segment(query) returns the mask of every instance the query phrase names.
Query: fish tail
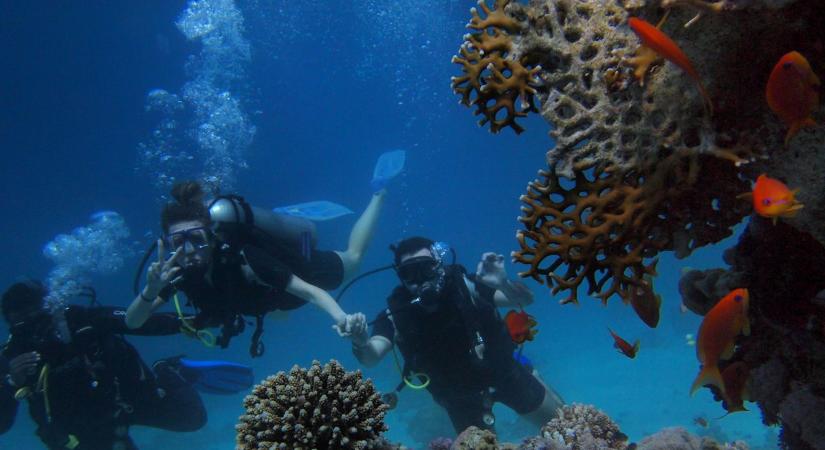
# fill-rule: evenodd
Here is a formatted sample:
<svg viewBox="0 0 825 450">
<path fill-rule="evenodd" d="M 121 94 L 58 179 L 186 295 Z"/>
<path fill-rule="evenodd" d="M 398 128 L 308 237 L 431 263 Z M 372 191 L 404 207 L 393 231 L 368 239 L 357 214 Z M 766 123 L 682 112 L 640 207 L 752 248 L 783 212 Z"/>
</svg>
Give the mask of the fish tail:
<svg viewBox="0 0 825 450">
<path fill-rule="evenodd" d="M 809 127 L 817 126 L 817 124 L 812 118 L 808 117 L 808 118 L 801 120 L 797 121 L 790 125 L 789 129 L 786 135 L 785 142 L 785 147 L 788 147 L 790 141 L 802 128 Z"/>
<path fill-rule="evenodd" d="M 721 374 L 717 365 L 713 364 L 714 365 L 707 365 L 703 366 L 692 385 L 690 391 L 690 395 L 692 395 L 701 387 L 707 385 L 713 385 L 720 389 L 723 395 L 725 395 L 724 383 Z"/>
</svg>

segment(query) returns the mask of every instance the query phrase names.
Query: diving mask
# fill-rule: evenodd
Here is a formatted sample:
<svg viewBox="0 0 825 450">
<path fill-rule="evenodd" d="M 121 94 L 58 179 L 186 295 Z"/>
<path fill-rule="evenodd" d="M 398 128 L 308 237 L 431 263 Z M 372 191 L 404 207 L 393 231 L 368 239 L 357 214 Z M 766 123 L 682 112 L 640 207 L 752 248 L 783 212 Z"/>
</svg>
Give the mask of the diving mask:
<svg viewBox="0 0 825 450">
<path fill-rule="evenodd" d="M 438 273 L 439 263 L 436 259 L 430 256 L 418 256 L 409 259 L 403 262 L 396 267 L 397 274 L 402 282 L 406 284 L 413 284 L 418 285 L 437 277 Z"/>
<path fill-rule="evenodd" d="M 210 243 L 211 230 L 207 227 L 195 227 L 168 234 L 164 237 L 164 241 L 173 253 L 181 248 L 188 250 L 184 247 L 188 244 L 196 251 L 209 247 Z"/>
</svg>

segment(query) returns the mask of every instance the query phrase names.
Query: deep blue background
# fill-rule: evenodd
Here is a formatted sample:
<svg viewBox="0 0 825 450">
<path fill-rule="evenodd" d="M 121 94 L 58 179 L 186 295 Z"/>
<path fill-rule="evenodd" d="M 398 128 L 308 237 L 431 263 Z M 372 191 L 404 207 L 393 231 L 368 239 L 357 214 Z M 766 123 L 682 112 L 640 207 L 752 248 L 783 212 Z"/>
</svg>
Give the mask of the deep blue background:
<svg viewBox="0 0 825 450">
<path fill-rule="evenodd" d="M 370 198 L 369 181 L 377 155 L 393 147 L 407 149 L 407 172 L 392 184 L 378 230 L 362 268 L 369 269 L 389 262 L 388 245 L 409 234 L 422 234 L 449 242 L 457 251 L 460 261 L 472 269 L 483 250 L 507 254 L 516 248 L 520 196 L 544 163 L 544 154 L 551 145 L 547 124 L 535 116 L 523 121 L 528 131 L 517 137 L 508 129 L 495 136 L 477 126 L 472 111 L 458 104 L 448 81 L 461 70 L 449 61 L 461 43 L 472 2 L 441 0 L 429 3 L 402 1 L 306 2 L 260 1 L 240 1 L 253 56 L 238 92 L 258 132 L 247 156 L 251 169 L 241 172 L 235 189 L 255 204 L 268 207 L 319 199 L 337 201 L 360 213 Z M 188 42 L 173 24 L 187 5 L 185 1 L 157 0 L 136 2 L 3 2 L 0 6 L 0 132 L 2 200 L 0 285 L 6 286 L 22 275 L 45 277 L 51 267 L 40 251 L 54 236 L 86 224 L 90 213 L 111 208 L 124 215 L 136 245 L 145 246 L 157 232 L 159 192 L 151 184 L 151 174 L 137 169 L 137 147 L 158 123 L 158 117 L 144 111 L 146 92 L 158 87 L 175 93 L 190 78 L 183 67 L 187 57 L 200 51 L 199 42 Z M 703 433 L 691 424 L 693 416 L 717 417 L 723 412 L 706 391 L 691 400 L 686 392 L 699 366 L 683 335 L 695 331 L 700 319 L 679 313 L 676 285 L 680 266 L 720 266 L 721 245 L 681 262 L 664 257 L 657 286 L 665 297 L 660 329 L 650 331 L 615 298 L 606 309 L 586 297 L 580 306 L 559 307 L 544 287 L 530 281 L 538 301 L 529 311 L 539 319 L 541 334 L 526 349 L 546 378 L 569 401 L 592 402 L 608 411 L 634 440 L 668 425 L 682 425 Z M 316 359 L 336 358 L 355 369 L 348 344 L 330 331 L 327 316 L 305 307 L 285 322 L 269 322 L 265 336 L 267 356 L 253 362 L 246 356 L 247 336 L 237 338 L 227 352 L 206 351 L 185 338 L 133 339 L 148 360 L 182 352 L 199 357 L 222 358 L 254 364 L 258 377 Z M 136 430 L 134 435 L 143 448 L 198 447 L 231 448 L 242 396 L 226 398 L 207 397 L 211 424 L 192 436 Z M 400 408 L 389 415 L 390 437 L 421 449 L 420 442 L 451 430 L 426 394 L 404 393 Z M 395 280 L 386 272 L 356 285 L 343 301 L 345 310 L 377 314 Z M 126 305 L 131 299 L 131 277 L 138 259 L 134 256 L 119 274 L 94 280 L 104 303 Z M 716 422 L 710 432 L 762 442 L 757 413 L 744 413 Z M 322 248 L 343 249 L 355 216 L 320 224 Z M 630 340 L 642 337 L 641 355 L 633 362 L 614 353 L 606 324 Z M 35 447 L 28 418 L 21 415 L 13 432 L 0 438 L 0 442 Z M 515 439 L 534 431 L 502 410 L 499 427 L 505 438 Z M 382 390 L 394 387 L 398 379 L 390 362 L 368 371 Z M 512 277 L 523 267 L 508 266 Z"/>
</svg>

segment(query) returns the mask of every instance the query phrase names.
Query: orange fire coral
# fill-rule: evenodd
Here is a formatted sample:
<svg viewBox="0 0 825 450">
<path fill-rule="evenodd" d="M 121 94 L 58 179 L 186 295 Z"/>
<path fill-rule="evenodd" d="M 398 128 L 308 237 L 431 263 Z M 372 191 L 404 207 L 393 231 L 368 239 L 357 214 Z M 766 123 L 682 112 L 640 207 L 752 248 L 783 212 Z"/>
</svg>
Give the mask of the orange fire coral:
<svg viewBox="0 0 825 450">
<path fill-rule="evenodd" d="M 460 56 L 454 56 L 452 62 L 463 65 L 464 76 L 452 78 L 451 83 L 454 91 L 462 96 L 461 103 L 469 107 L 476 106 L 475 114 L 482 116 L 478 124 L 483 126 L 489 121 L 491 132 L 496 133 L 505 127 L 511 127 L 517 134 L 523 132 L 523 127 L 516 123 L 516 118 L 526 116 L 528 111 L 538 112 L 534 102 L 537 81 L 536 76 L 541 67 L 530 67 L 526 58 L 515 58 L 511 51 L 513 42 L 510 34 L 518 32 L 521 28 L 519 22 L 504 13 L 504 9 L 511 0 L 495 0 L 494 8 L 490 9 L 483 0 L 477 2 L 486 16 L 481 17 L 475 8 L 471 9 L 472 17 L 467 27 L 478 31 L 465 36 L 466 41 L 459 50 Z"/>
<path fill-rule="evenodd" d="M 747 205 L 737 201 L 736 195 L 748 189 L 748 183 L 737 178 L 738 155 L 727 151 L 718 151 L 714 154 L 700 154 L 685 148 L 660 159 L 650 158 L 636 169 L 617 169 L 614 165 L 575 168 L 573 180 L 563 181 L 553 168 L 539 173 L 543 179 L 530 182 L 527 194 L 521 197 L 523 215 L 519 220 L 526 226 L 516 234 L 522 250 L 513 253 L 514 260 L 531 266 L 521 276 L 530 276 L 542 283 L 546 280 L 554 295 L 562 290 L 569 293 L 562 303 L 578 302 L 578 288 L 586 279 L 589 293 L 605 302 L 615 293 L 629 303 L 633 287 L 642 286 L 644 275 L 655 274 L 656 256 L 662 250 L 674 250 L 683 257 L 695 248 L 724 239 L 748 211 Z M 711 191 L 702 188 L 719 179 L 731 180 Z M 556 272 L 562 265 L 566 265 L 564 272 Z"/>
</svg>

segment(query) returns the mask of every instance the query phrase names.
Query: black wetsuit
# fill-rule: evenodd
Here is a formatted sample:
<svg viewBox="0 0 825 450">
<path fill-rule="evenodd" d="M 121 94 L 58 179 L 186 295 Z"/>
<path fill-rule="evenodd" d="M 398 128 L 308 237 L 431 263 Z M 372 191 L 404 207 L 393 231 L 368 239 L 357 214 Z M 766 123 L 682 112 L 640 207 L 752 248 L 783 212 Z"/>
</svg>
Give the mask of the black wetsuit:
<svg viewBox="0 0 825 450">
<path fill-rule="evenodd" d="M 474 299 L 464 280 L 465 272 L 463 266 L 447 266 L 447 275 L 444 289 L 438 301 L 439 308 L 431 313 L 410 303 L 414 296 L 403 286 L 396 287 L 388 300 L 388 309 L 380 313 L 375 321 L 372 336 L 383 336 L 395 344 L 403 355 L 407 372 L 425 373 L 430 379 L 428 389 L 435 400 L 447 410 L 456 431 L 460 432 L 472 425 L 484 428 L 492 427 L 482 419 L 485 413 L 489 413 L 494 401 L 502 402 L 520 414 L 528 413 L 538 408 L 544 399 L 544 387 L 528 370 L 514 360 L 513 355 L 515 348 L 493 301 L 494 290 L 476 281 L 474 275 L 465 275 L 476 286 Z M 484 342 L 483 358 L 479 360 L 474 350 L 477 342 L 477 332 Z M 414 376 L 411 381 L 420 382 Z"/>
<path fill-rule="evenodd" d="M 332 251 L 312 250 L 308 258 L 284 243 L 264 241 L 260 239 L 254 244 L 236 244 L 217 247 L 212 256 L 211 282 L 204 279 L 184 279 L 173 287 L 169 286 L 160 293 L 160 297 L 169 300 L 177 290 L 185 293 L 187 301 L 199 311 L 193 322 L 194 328 L 222 327 L 222 333 L 218 340 L 220 347 L 227 347 L 230 338 L 242 332 L 244 324 L 241 316 L 252 316 L 260 318 L 268 312 L 279 310 L 290 310 L 305 305 L 305 301 L 285 291 L 292 274 L 322 289 L 329 290 L 337 288 L 343 280 L 344 274 L 343 262 L 338 254 Z M 242 268 L 244 264 L 248 266 L 260 282 L 250 280 Z"/>
<path fill-rule="evenodd" d="M 194 431 L 206 424 L 206 412 L 198 392 L 167 365 L 159 366 L 157 373 L 153 372 L 140 357 L 135 348 L 123 339 L 122 334 L 155 336 L 179 333 L 180 321 L 173 314 L 154 314 L 141 328 L 129 329 L 124 322 L 125 310 L 116 308 L 70 306 L 66 311 L 66 322 L 72 334 L 72 343 L 63 344 L 53 332 L 44 332 L 37 340 L 29 336 L 11 336 L 0 357 L 6 369 L 0 376 L 6 376 L 8 361 L 21 354 L 33 351 L 40 353 L 42 363 L 26 385 L 32 390 L 28 398 L 30 415 L 37 425 L 37 433 L 48 449 L 109 450 L 116 448 L 126 450 L 137 449 L 128 434 L 128 426 L 143 425 L 174 431 Z M 0 390 L 0 435 L 9 430 L 15 419 L 19 403 L 13 398 L 18 389 L 3 381 Z"/>
</svg>

